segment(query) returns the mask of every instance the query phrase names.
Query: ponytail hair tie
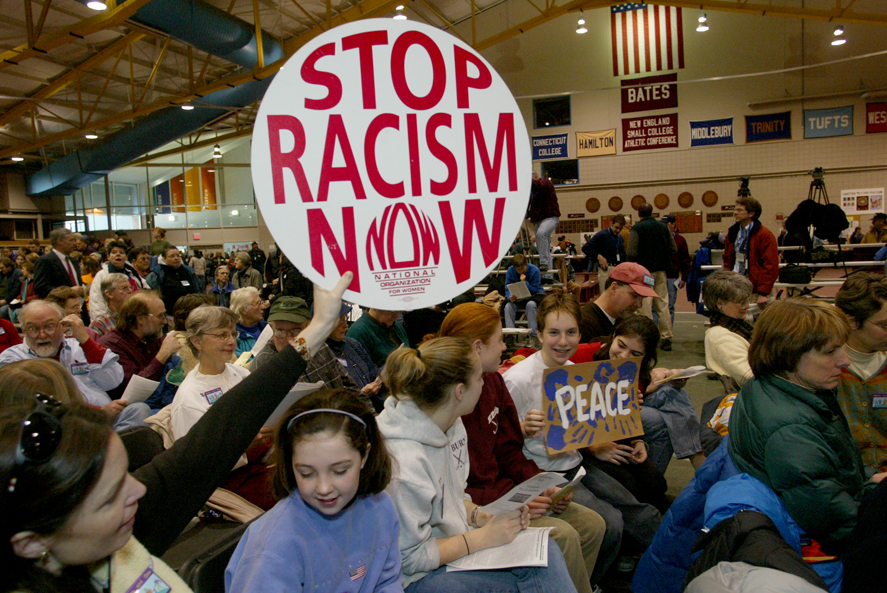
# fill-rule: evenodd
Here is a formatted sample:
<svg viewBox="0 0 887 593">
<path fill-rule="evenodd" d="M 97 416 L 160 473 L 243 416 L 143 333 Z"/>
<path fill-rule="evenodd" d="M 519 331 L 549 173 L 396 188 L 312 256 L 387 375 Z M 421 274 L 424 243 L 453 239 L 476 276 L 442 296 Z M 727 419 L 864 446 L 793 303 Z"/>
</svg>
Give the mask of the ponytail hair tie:
<svg viewBox="0 0 887 593">
<path fill-rule="evenodd" d="M 418 347 L 416 349 L 415 347 L 416 357 L 421 360 L 421 353 Z"/>
</svg>

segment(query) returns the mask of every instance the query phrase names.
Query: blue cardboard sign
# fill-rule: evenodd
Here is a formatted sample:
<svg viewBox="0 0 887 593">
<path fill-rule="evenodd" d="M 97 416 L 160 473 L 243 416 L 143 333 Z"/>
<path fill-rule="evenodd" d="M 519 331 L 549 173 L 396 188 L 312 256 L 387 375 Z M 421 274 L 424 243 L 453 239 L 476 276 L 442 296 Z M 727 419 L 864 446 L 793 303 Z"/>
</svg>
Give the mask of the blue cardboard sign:
<svg viewBox="0 0 887 593">
<path fill-rule="evenodd" d="M 791 139 L 791 111 L 755 116 L 746 116 L 746 143 L 784 139 Z"/>
<path fill-rule="evenodd" d="M 576 364 L 546 369 L 543 381 L 543 408 L 545 412 L 545 440 L 548 451 L 553 454 L 636 436 L 643 434 L 638 397 L 639 390 L 638 379 L 641 357 Z"/>
<path fill-rule="evenodd" d="M 703 121 L 690 121 L 690 129 L 691 147 L 716 145 L 733 144 L 733 118 L 720 119 Z"/>
<path fill-rule="evenodd" d="M 532 138 L 532 160 L 563 159 L 569 158 L 567 145 L 568 133 L 544 136 L 537 136 Z"/>
<path fill-rule="evenodd" d="M 853 105 L 827 109 L 804 110 L 804 138 L 817 138 L 853 135 Z"/>
</svg>

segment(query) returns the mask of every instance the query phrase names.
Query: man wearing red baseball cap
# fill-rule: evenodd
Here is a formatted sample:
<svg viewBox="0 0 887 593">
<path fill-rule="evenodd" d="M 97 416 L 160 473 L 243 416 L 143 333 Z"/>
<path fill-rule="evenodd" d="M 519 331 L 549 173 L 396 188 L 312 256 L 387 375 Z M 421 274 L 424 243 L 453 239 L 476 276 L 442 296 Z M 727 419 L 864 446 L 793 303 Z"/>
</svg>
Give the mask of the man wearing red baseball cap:
<svg viewBox="0 0 887 593">
<path fill-rule="evenodd" d="M 645 297 L 660 298 L 654 289 L 655 281 L 653 276 L 645 267 L 633 262 L 624 262 L 612 268 L 603 292 L 595 301 L 587 304 L 581 310 L 582 317 L 580 321 L 581 343 L 587 343 L 599 337 L 609 337 L 618 320 L 634 313 L 640 308 Z"/>
</svg>

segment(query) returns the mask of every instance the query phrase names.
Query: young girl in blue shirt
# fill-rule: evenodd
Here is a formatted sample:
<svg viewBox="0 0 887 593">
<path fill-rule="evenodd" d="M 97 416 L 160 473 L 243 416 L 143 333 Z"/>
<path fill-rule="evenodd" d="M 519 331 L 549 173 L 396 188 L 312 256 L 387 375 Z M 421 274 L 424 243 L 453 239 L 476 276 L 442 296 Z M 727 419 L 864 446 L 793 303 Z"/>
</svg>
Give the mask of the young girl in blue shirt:
<svg viewBox="0 0 887 593">
<path fill-rule="evenodd" d="M 319 391 L 300 400 L 284 416 L 276 428 L 273 487 L 279 502 L 246 530 L 229 563 L 225 575 L 226 592 L 265 593 L 310 591 L 318 593 L 402 592 L 401 558 L 398 546 L 398 516 L 390 498 L 384 491 L 391 477 L 391 462 L 372 413 L 355 393 L 340 389 Z"/>
</svg>

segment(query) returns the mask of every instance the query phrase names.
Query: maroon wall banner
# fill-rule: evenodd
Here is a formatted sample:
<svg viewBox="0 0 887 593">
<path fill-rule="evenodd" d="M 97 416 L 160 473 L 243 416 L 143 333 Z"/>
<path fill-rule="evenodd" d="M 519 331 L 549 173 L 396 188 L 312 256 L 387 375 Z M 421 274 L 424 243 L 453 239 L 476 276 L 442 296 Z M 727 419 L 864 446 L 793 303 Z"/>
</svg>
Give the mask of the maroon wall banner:
<svg viewBox="0 0 887 593">
<path fill-rule="evenodd" d="M 642 150 L 678 147 L 678 140 L 677 113 L 633 118 L 623 118 L 622 123 L 623 152 Z"/>
<path fill-rule="evenodd" d="M 867 103 L 866 108 L 866 133 L 874 133 L 887 132 L 887 102 L 881 102 L 879 103 Z"/>
<path fill-rule="evenodd" d="M 673 108 L 678 108 L 677 79 L 677 73 L 630 80 L 623 80 L 621 92 L 622 113 L 626 113 Z"/>
</svg>

